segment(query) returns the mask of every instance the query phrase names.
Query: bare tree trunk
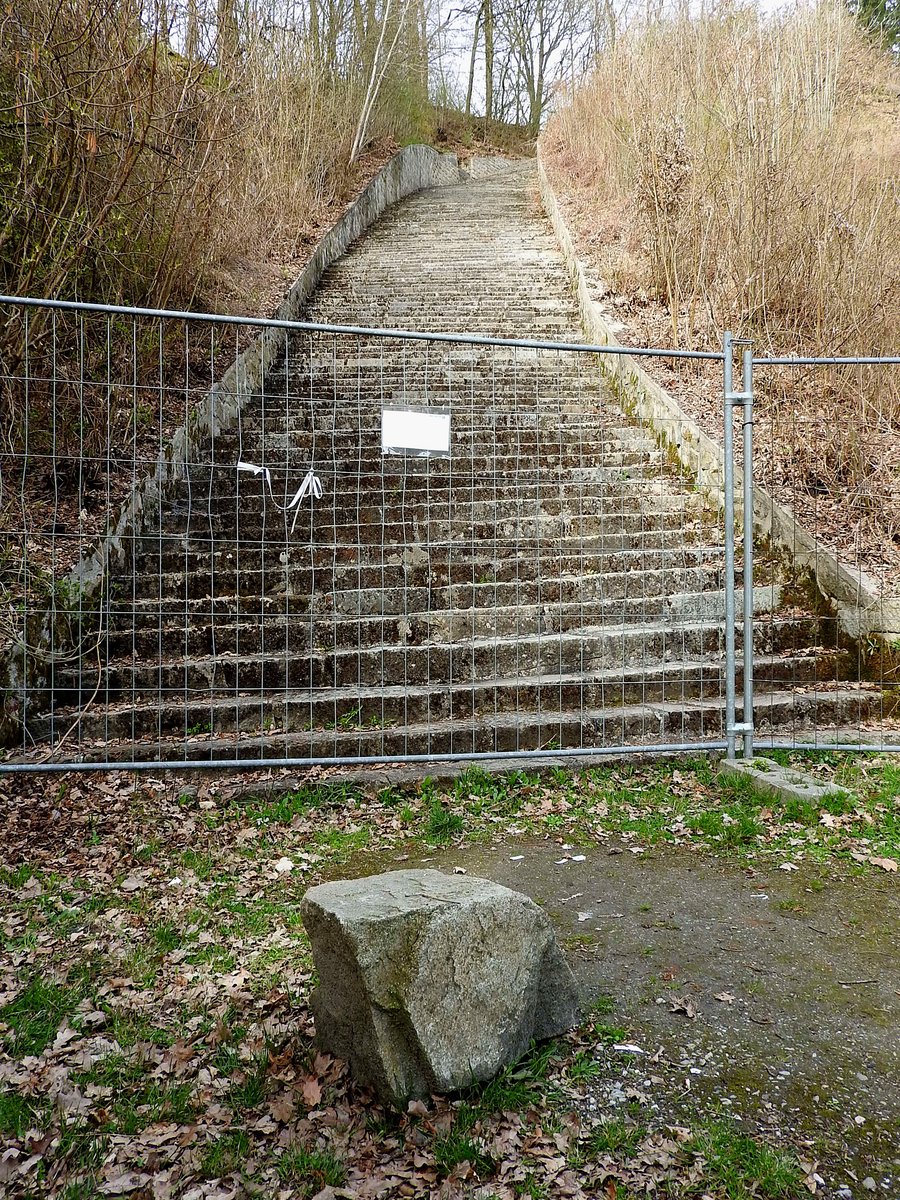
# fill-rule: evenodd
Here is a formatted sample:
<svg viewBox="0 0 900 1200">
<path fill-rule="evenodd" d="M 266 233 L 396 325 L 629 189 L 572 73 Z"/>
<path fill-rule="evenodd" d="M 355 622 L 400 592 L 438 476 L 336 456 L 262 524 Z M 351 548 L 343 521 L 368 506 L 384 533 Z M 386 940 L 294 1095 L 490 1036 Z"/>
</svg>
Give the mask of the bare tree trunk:
<svg viewBox="0 0 900 1200">
<path fill-rule="evenodd" d="M 314 56 L 317 62 L 321 61 L 322 53 L 318 0 L 309 0 L 309 35 Z"/>
<path fill-rule="evenodd" d="M 419 10 L 418 31 L 420 47 L 420 80 L 425 104 L 427 105 L 429 94 L 429 64 L 428 27 L 427 19 L 426 0 L 419 0 Z"/>
<path fill-rule="evenodd" d="M 484 22 L 485 56 L 485 118 L 487 124 L 493 119 L 494 97 L 494 23 L 493 0 L 484 0 L 483 6 Z"/>
<path fill-rule="evenodd" d="M 373 59 L 372 69 L 363 106 L 352 144 L 349 160 L 351 164 L 355 162 L 365 142 L 369 123 L 380 89 L 405 23 L 411 0 L 406 0 L 398 16 L 396 29 L 392 42 L 382 57 L 382 52 L 388 27 L 391 11 L 391 0 L 387 0 L 383 14 L 379 38 Z"/>
<path fill-rule="evenodd" d="M 217 0 L 217 63 L 220 69 L 227 69 L 235 61 L 238 51 L 238 26 L 234 0 Z"/>
<path fill-rule="evenodd" d="M 469 68 L 465 108 L 465 114 L 468 119 L 471 115 L 471 108 L 479 34 L 484 6 L 483 3 L 476 14 Z"/>
<path fill-rule="evenodd" d="M 188 0 L 187 7 L 185 42 L 185 56 L 190 62 L 198 59 L 200 44 L 199 19 L 197 8 L 197 0 Z"/>
</svg>

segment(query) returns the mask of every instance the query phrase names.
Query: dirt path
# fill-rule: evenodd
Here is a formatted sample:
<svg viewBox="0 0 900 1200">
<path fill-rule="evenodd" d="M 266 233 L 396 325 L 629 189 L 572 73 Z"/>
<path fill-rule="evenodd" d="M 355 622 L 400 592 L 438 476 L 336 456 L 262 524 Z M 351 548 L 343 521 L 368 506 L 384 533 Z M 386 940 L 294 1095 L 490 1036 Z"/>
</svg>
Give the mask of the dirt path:
<svg viewBox="0 0 900 1200">
<path fill-rule="evenodd" d="M 625 1077 L 592 1084 L 594 1104 L 608 1109 L 625 1104 L 638 1088 L 652 1112 L 675 1119 L 700 1105 L 738 1114 L 774 1139 L 805 1147 L 836 1194 L 900 1196 L 900 966 L 897 931 L 900 926 L 900 893 L 891 878 L 838 878 L 812 866 L 790 871 L 743 869 L 691 852 L 628 851 L 561 846 L 557 841 L 505 841 L 489 846 L 462 847 L 430 855 L 412 854 L 403 865 L 429 864 L 440 869 L 460 868 L 528 893 L 551 913 L 589 1005 L 603 994 L 613 998 L 610 1020 L 647 1053 L 631 1056 Z M 374 863 L 361 856 L 353 865 L 355 874 L 389 869 L 395 860 Z"/>
</svg>

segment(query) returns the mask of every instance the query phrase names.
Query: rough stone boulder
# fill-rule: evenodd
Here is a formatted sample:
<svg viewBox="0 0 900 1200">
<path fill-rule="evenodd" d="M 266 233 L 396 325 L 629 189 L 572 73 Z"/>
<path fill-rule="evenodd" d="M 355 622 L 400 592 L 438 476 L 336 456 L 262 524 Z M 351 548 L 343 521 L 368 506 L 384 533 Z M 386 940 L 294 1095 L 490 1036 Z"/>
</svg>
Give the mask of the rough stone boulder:
<svg viewBox="0 0 900 1200">
<path fill-rule="evenodd" d="M 532 1041 L 563 1033 L 579 1020 L 577 987 L 558 947 L 549 919 L 528 897 L 484 879 L 445 874 L 432 870 L 405 870 L 354 880 L 329 883 L 308 890 L 301 905 L 320 981 L 311 998 L 319 1045 L 348 1062 L 357 1079 L 372 1086 L 381 1100 L 402 1108 L 409 1099 L 459 1089 L 490 1078 L 522 1055 Z"/>
</svg>

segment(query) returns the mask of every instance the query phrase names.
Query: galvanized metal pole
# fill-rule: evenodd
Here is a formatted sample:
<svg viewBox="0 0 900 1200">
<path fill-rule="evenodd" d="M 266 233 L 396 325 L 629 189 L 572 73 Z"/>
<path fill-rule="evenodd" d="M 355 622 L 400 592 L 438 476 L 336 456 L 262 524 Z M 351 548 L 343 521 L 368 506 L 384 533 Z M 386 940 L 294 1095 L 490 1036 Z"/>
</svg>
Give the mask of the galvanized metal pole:
<svg viewBox="0 0 900 1200">
<path fill-rule="evenodd" d="M 727 745 L 726 753 L 728 760 L 734 761 L 736 744 L 735 725 L 736 697 L 735 670 L 735 582 L 733 416 L 732 400 L 733 392 L 733 335 L 726 331 L 723 336 L 724 472 L 725 598 L 725 734 Z"/>
<path fill-rule="evenodd" d="M 743 756 L 746 761 L 753 758 L 754 719 L 753 656 L 754 630 L 754 594 L 753 525 L 754 509 L 753 425 L 753 366 L 752 349 L 748 347 L 743 350 L 743 551 L 744 556 L 743 703 Z"/>
</svg>

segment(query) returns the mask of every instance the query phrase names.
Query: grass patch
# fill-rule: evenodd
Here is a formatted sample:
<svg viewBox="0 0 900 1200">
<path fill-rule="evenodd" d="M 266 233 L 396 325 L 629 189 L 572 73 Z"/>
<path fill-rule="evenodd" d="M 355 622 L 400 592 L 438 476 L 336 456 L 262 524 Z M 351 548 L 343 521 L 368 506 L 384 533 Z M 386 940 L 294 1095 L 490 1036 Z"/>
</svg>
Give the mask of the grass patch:
<svg viewBox="0 0 900 1200">
<path fill-rule="evenodd" d="M 448 1132 L 434 1140 L 432 1150 L 437 1168 L 444 1175 L 449 1175 L 453 1168 L 463 1162 L 468 1162 L 477 1174 L 486 1174 L 492 1169 L 493 1163 L 478 1140 L 471 1134 L 471 1128 L 477 1119 L 477 1110 L 471 1110 L 463 1104 L 454 1124 Z"/>
<path fill-rule="evenodd" d="M 184 1124 L 190 1123 L 195 1115 L 191 1084 L 171 1084 L 150 1078 L 147 1066 L 136 1058 L 126 1055 L 112 1055 L 99 1063 L 88 1072 L 80 1073 L 75 1077 L 80 1086 L 92 1085 L 110 1089 L 109 1112 L 109 1126 L 120 1134 L 133 1135 L 150 1125 L 162 1121 Z"/>
<path fill-rule="evenodd" d="M 645 1127 L 616 1119 L 607 1119 L 592 1131 L 586 1145 L 587 1156 L 594 1157 L 605 1154 L 611 1154 L 623 1157 L 630 1157 L 635 1153 L 639 1144 L 648 1135 Z"/>
<path fill-rule="evenodd" d="M 434 796 L 429 803 L 423 836 L 427 842 L 437 845 L 445 844 L 461 834 L 465 828 L 465 824 L 463 816 L 447 807 L 440 798 Z"/>
<path fill-rule="evenodd" d="M 151 939 L 154 947 L 160 955 L 179 949 L 182 944 L 183 936 L 179 928 L 171 922 L 163 922 L 153 927 L 151 931 Z"/>
<path fill-rule="evenodd" d="M 220 1137 L 208 1145 L 203 1154 L 200 1169 L 201 1177 L 208 1180 L 221 1178 L 239 1170 L 250 1154 L 251 1145 L 249 1135 L 244 1130 L 234 1130 Z"/>
<path fill-rule="evenodd" d="M 110 1035 L 126 1051 L 140 1042 L 148 1042 L 158 1047 L 165 1048 L 173 1044 L 175 1037 L 172 1031 L 159 1027 L 145 1017 L 136 1014 L 117 1011 L 112 1014 L 110 1025 Z"/>
<path fill-rule="evenodd" d="M 41 1054 L 54 1039 L 63 1020 L 72 1014 L 81 998 L 81 991 L 49 982 L 37 975 L 17 998 L 0 1010 L 0 1019 L 8 1025 L 12 1033 L 8 1043 L 17 1056 Z"/>
<path fill-rule="evenodd" d="M 278 1173 L 281 1180 L 300 1189 L 300 1196 L 310 1196 L 320 1191 L 326 1186 L 341 1187 L 346 1179 L 346 1170 L 341 1160 L 331 1150 L 311 1149 L 301 1146 L 292 1146 L 279 1160 Z"/>
<path fill-rule="evenodd" d="M 624 1042 L 627 1036 L 625 1028 L 602 1022 L 594 1022 L 592 1026 L 593 1033 L 599 1042 L 609 1046 Z"/>
<path fill-rule="evenodd" d="M 268 1052 L 261 1052 L 250 1064 L 243 1067 L 242 1076 L 233 1083 L 228 1095 L 228 1103 L 235 1115 L 257 1107 L 263 1102 L 266 1091 L 268 1060 Z"/>
<path fill-rule="evenodd" d="M 578 1084 L 585 1083 L 603 1073 L 604 1067 L 594 1056 L 583 1050 L 578 1050 L 568 1068 L 568 1075 L 572 1082 Z"/>
<path fill-rule="evenodd" d="M 82 1121 L 69 1125 L 64 1125 L 60 1133 L 59 1143 L 54 1153 L 56 1161 L 65 1160 L 68 1170 L 95 1171 L 101 1167 L 108 1150 L 109 1142 L 108 1136 Z"/>
<path fill-rule="evenodd" d="M 319 785 L 305 785 L 274 798 L 249 798 L 230 810 L 229 816 L 233 819 L 250 821 L 258 825 L 275 824 L 289 824 L 298 816 L 303 816 L 332 809 L 342 810 L 359 804 L 363 798 L 363 791 L 358 785 L 350 783 L 328 783 Z"/>
<path fill-rule="evenodd" d="M 743 1133 L 731 1121 L 711 1121 L 685 1147 L 702 1155 L 706 1162 L 705 1188 L 732 1200 L 786 1200 L 799 1194 L 801 1175 L 797 1161 L 793 1156 L 777 1150 Z"/>
<path fill-rule="evenodd" d="M 168 1085 L 155 1081 L 142 1082 L 130 1096 L 117 1099 L 113 1107 L 113 1120 L 118 1132 L 128 1135 L 134 1135 L 150 1125 L 162 1122 L 184 1125 L 191 1124 L 196 1114 L 196 1108 L 193 1102 L 191 1084 Z"/>
<path fill-rule="evenodd" d="M 21 1138 L 31 1128 L 40 1127 L 42 1120 L 42 1109 L 34 1100 L 24 1097 L 12 1089 L 3 1089 L 0 1093 L 0 1134 L 10 1138 Z"/>
</svg>

